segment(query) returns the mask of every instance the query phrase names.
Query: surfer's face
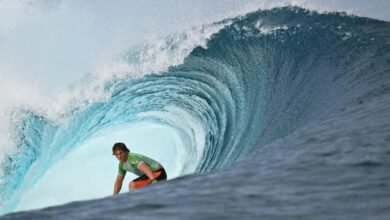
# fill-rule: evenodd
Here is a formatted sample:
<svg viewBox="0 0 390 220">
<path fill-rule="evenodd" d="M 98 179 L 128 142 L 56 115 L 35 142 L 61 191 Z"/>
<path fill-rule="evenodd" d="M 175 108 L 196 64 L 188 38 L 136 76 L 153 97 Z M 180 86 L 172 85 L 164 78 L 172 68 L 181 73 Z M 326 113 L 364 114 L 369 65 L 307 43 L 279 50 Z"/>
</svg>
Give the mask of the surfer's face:
<svg viewBox="0 0 390 220">
<path fill-rule="evenodd" d="M 125 152 L 121 150 L 116 150 L 114 153 L 114 154 L 119 161 L 124 162 L 127 160 L 127 155 L 129 155 Z"/>
</svg>

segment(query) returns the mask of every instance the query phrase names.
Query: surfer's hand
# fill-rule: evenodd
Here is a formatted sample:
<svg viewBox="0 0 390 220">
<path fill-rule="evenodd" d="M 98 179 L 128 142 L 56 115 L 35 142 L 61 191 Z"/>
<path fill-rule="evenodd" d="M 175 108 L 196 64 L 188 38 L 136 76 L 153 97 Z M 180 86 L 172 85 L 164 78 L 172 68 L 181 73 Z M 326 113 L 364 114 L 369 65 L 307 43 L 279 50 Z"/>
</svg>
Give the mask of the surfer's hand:
<svg viewBox="0 0 390 220">
<path fill-rule="evenodd" d="M 152 183 L 157 183 L 157 179 L 156 181 L 155 179 L 150 182 Z"/>
</svg>

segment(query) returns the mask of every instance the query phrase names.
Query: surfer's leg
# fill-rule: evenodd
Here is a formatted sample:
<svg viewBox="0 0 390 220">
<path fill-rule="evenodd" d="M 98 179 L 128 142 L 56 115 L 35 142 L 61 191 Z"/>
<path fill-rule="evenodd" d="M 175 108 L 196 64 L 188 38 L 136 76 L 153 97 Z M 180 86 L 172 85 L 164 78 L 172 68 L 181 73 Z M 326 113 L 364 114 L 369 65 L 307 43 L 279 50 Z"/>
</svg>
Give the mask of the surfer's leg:
<svg viewBox="0 0 390 220">
<path fill-rule="evenodd" d="M 128 186 L 129 187 L 129 191 L 132 191 L 136 189 L 137 187 L 136 183 L 133 181 L 131 181 Z"/>
<path fill-rule="evenodd" d="M 145 175 L 143 175 L 133 180 L 129 183 L 129 191 L 131 191 L 136 189 L 141 188 L 149 184 L 151 184 L 151 180 Z M 166 180 L 167 178 L 167 176 L 165 171 L 163 168 L 154 172 L 153 175 L 157 181 Z"/>
<path fill-rule="evenodd" d="M 145 175 L 143 175 L 133 180 L 129 183 L 129 191 L 131 191 L 136 189 L 141 188 L 149 184 L 150 182 L 149 178 Z"/>
</svg>

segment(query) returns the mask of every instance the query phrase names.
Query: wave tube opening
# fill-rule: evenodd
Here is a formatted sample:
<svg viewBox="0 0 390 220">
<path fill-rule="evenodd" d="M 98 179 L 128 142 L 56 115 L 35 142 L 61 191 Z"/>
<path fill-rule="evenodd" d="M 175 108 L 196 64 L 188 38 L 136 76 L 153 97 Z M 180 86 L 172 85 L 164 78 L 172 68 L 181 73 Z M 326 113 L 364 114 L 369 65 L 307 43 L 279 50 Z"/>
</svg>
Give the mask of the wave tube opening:
<svg viewBox="0 0 390 220">
<path fill-rule="evenodd" d="M 111 156 L 111 146 L 116 142 L 120 141 L 126 143 L 131 151 L 148 155 L 163 164 L 169 174 L 168 178 L 173 178 L 180 174 L 180 169 L 183 165 L 184 152 L 180 151 L 183 147 L 183 143 L 177 133 L 170 127 L 150 122 L 138 122 L 133 124 L 127 124 L 117 125 L 97 132 L 83 143 L 76 147 L 50 167 L 34 186 L 34 187 L 24 194 L 18 206 L 17 210 L 23 210 L 44 207 L 48 205 L 54 205 L 76 200 L 96 198 L 110 195 L 112 193 L 113 185 L 117 172 L 117 161 L 115 157 Z M 127 183 L 136 176 L 129 173 L 126 178 L 122 188 L 122 192 L 128 192 Z"/>
</svg>

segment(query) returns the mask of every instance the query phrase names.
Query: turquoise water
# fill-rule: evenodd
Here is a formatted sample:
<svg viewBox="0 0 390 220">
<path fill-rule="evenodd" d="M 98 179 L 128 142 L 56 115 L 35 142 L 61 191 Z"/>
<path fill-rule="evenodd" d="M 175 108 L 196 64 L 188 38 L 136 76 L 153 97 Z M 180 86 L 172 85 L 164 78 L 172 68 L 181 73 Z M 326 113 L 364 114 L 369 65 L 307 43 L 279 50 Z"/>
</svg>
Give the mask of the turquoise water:
<svg viewBox="0 0 390 220">
<path fill-rule="evenodd" d="M 345 151 L 351 152 L 348 157 L 358 159 L 358 164 L 380 164 L 374 173 L 380 180 L 370 187 L 377 192 L 385 192 L 389 178 L 384 170 L 390 165 L 376 154 L 360 161 L 365 151 L 355 151 L 347 145 L 338 145 L 337 139 L 331 131 L 345 124 L 345 128 L 339 130 L 354 143 L 354 136 L 349 133 L 372 121 L 376 123 L 378 115 L 385 116 L 390 92 L 390 24 L 386 22 L 334 13 L 324 14 L 293 7 L 259 11 L 211 25 L 217 27 L 214 34 L 206 40 L 206 45 L 196 47 L 188 52 L 182 64 L 169 66 L 165 71 L 138 78 L 130 77 L 119 77 L 106 83 L 103 90 L 109 94 L 105 100 L 93 102 L 65 114 L 66 125 L 57 124 L 27 109 L 17 112 L 21 118 L 17 128 L 18 147 L 22 153 L 11 155 L 7 160 L 1 194 L 2 198 L 10 198 L 0 206 L 3 213 L 15 209 L 21 204 L 28 189 L 38 186 L 47 173 L 60 171 L 60 177 L 55 177 L 59 182 L 83 176 L 84 172 L 70 176 L 75 168 L 69 164 L 80 163 L 75 167 L 84 167 L 84 163 L 102 165 L 98 170 L 105 174 L 87 175 L 88 181 L 97 182 L 101 179 L 115 180 L 115 170 L 109 171 L 108 167 L 115 166 L 115 160 L 106 160 L 104 155 L 110 155 L 111 143 L 118 139 L 131 143 L 135 151 L 152 155 L 167 165 L 168 176 L 172 179 L 187 174 L 197 174 L 190 177 L 187 188 L 167 198 L 167 204 L 181 193 L 191 196 L 191 179 L 202 182 L 200 174 L 207 174 L 205 180 L 214 175 L 221 177 L 223 168 L 234 166 L 229 177 L 233 179 L 247 173 L 247 169 L 235 165 L 239 161 L 253 160 L 253 155 L 263 159 L 250 167 L 256 171 L 258 166 L 270 167 L 279 154 L 286 162 L 283 169 L 297 166 L 303 161 L 314 161 L 318 159 L 309 147 L 305 150 L 284 149 L 290 142 L 271 150 L 273 143 L 283 142 L 283 138 L 308 127 L 321 135 L 312 139 L 314 148 L 317 140 L 323 138 L 327 145 L 321 145 L 326 152 L 329 146 L 335 148 L 332 154 L 339 155 Z M 125 57 L 130 65 L 141 63 L 150 46 L 130 48 Z M 259 189 L 244 184 L 242 190 L 256 195 L 255 190 L 265 194 L 268 189 L 260 187 L 266 175 L 260 171 L 249 182 L 259 182 Z M 313 176 L 315 184 L 325 178 L 327 169 L 345 161 L 340 157 L 320 167 L 310 166 L 319 173 L 325 172 L 321 177 Z M 178 49 L 189 35 L 183 34 L 178 41 L 167 38 L 162 49 L 173 50 Z M 345 166 L 340 172 L 365 177 L 365 171 L 358 172 L 354 166 Z M 291 187 L 286 183 L 275 190 L 278 202 Z M 377 131 L 387 131 L 389 124 L 384 122 L 382 129 L 378 128 L 366 134 L 365 139 L 375 139 Z M 388 154 L 389 139 L 378 145 L 376 153 Z M 224 189 L 217 191 L 218 186 L 207 186 L 210 193 L 223 198 Z M 301 214 L 314 209 L 307 200 L 300 208 Z M 65 162 L 52 172 L 52 163 L 63 158 Z M 302 171 L 293 169 L 286 176 L 303 176 Z M 173 180 L 164 185 L 164 190 L 172 190 L 176 187 Z M 295 153 L 305 154 L 305 159 L 296 160 L 289 158 Z M 344 186 L 342 181 L 345 176 L 339 174 L 337 181 L 331 183 L 340 186 Z M 319 190 L 316 198 L 327 198 L 328 192 Z M 308 135 L 289 140 L 294 144 L 301 139 L 311 140 Z M 101 189 L 93 189 L 83 198 L 90 198 Z M 231 190 L 237 183 L 229 180 L 225 190 Z M 335 127 L 325 122 L 339 116 Z M 362 112 L 364 123 L 356 116 L 354 110 Z M 263 152 L 271 155 L 269 161 L 256 152 Z M 168 139 L 159 145 L 151 140 L 160 140 L 164 137 Z M 300 195 L 289 196 L 287 200 L 296 201 Z M 248 201 L 259 202 L 257 197 L 248 196 Z M 228 192 L 241 198 L 243 192 Z M 356 150 L 361 145 L 356 134 Z M 206 195 L 204 201 L 215 201 Z M 360 110 L 359 106 L 365 106 L 369 110 Z M 256 216 L 262 216 L 249 206 Z M 373 116 L 375 109 L 382 113 Z M 101 192 L 102 197 L 111 193 Z M 388 203 L 389 197 L 385 195 L 384 200 Z M 275 202 L 275 208 L 283 203 Z M 278 212 L 267 209 L 273 215 Z M 107 181 L 102 188 L 112 183 Z M 308 165 L 302 164 L 304 171 Z M 42 190 L 48 187 L 42 184 Z M 327 216 L 326 208 L 323 217 Z"/>
</svg>

